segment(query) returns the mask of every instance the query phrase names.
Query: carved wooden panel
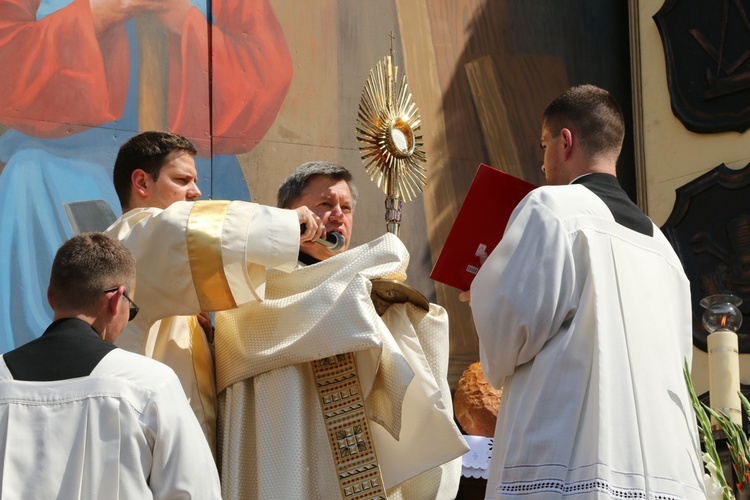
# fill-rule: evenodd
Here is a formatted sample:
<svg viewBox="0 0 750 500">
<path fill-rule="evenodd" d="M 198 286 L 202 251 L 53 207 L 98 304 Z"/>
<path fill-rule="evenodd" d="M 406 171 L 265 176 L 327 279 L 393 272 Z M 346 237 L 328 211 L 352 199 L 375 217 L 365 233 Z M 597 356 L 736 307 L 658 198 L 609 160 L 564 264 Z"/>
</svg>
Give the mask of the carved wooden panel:
<svg viewBox="0 0 750 500">
<path fill-rule="evenodd" d="M 750 24 L 748 18 L 750 3 L 746 0 L 728 0 L 707 2 L 703 0 L 667 0 L 654 17 L 663 41 L 667 69 L 668 83 L 673 112 L 688 130 L 699 133 L 709 133 L 746 130 L 750 125 Z"/>
<path fill-rule="evenodd" d="M 750 353 L 750 250 L 750 164 L 740 170 L 732 170 L 722 164 L 681 187 L 677 189 L 677 196 L 672 213 L 662 228 L 666 236 L 675 248 L 691 284 L 691 294 L 693 321 L 693 338 L 695 346 L 706 352 L 706 333 L 701 321 L 703 309 L 698 302 L 705 296 L 720 293 L 730 293 L 742 297 L 743 326 L 738 330 L 740 353 Z"/>
</svg>

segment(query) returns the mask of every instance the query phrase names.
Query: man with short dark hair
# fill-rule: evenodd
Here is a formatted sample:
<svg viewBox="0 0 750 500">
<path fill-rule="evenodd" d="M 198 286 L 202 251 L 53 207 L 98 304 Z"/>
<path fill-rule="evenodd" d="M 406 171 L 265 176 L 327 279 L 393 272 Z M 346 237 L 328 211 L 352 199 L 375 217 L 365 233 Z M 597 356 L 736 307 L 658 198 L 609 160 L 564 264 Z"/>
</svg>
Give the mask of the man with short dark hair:
<svg viewBox="0 0 750 500">
<path fill-rule="evenodd" d="M 189 202 L 197 199 L 202 195 L 196 184 L 197 178 L 194 174 L 194 159 L 192 165 L 189 161 L 197 155 L 197 150 L 189 140 L 180 135 L 157 131 L 146 131 L 122 144 L 116 159 L 113 174 L 113 182 L 124 213 L 131 209 L 131 197 L 135 185 L 136 190 L 142 189 L 150 182 L 156 184 L 163 170 L 170 172 L 170 167 L 177 166 L 179 172 L 184 175 L 185 185 L 190 189 L 184 196 Z M 161 203 L 157 202 L 151 204 L 157 206 L 163 204 L 169 205 L 172 203 Z"/>
<path fill-rule="evenodd" d="M 515 208 L 502 239 L 481 268 L 471 286 L 470 299 L 479 340 L 481 365 L 491 385 L 504 388 L 495 434 L 486 498 L 705 498 L 695 418 L 683 376 L 683 363 L 692 359 L 691 301 L 689 284 L 676 253 L 654 223 L 632 203 L 618 183 L 615 170 L 625 131 L 621 110 L 609 93 L 590 84 L 571 88 L 549 104 L 543 116 L 541 137 L 547 186 L 535 189 Z"/>
<path fill-rule="evenodd" d="M 137 320 L 126 329 L 118 341 L 118 346 L 163 362 L 175 370 L 191 405 L 213 450 L 216 437 L 216 397 L 213 360 L 211 349 L 211 325 L 207 313 L 234 308 L 242 304 L 263 299 L 267 267 L 289 272 L 295 268 L 300 244 L 323 236 L 324 229 L 316 215 L 305 207 L 294 210 L 284 210 L 241 201 L 196 201 L 202 195 L 196 184 L 195 149 L 186 138 L 168 132 L 148 131 L 134 136 L 122 145 L 114 166 L 114 182 L 124 213 L 107 231 L 128 246 L 138 262 L 139 297 L 142 309 Z M 305 224 L 306 230 L 300 234 L 300 224 Z"/>
<path fill-rule="evenodd" d="M 54 312 L 54 321 L 39 338 L 3 355 L 0 364 L 0 420 L 4 422 L 4 430 L 0 435 L 0 497 L 9 499 L 44 498 L 86 499 L 101 498 L 220 498 L 218 475 L 207 443 L 172 370 L 158 362 L 117 348 L 113 344 L 128 321 L 137 316 L 139 310 L 132 298 L 136 282 L 135 260 L 124 245 L 101 233 L 84 233 L 69 240 L 59 249 L 53 263 L 47 298 Z"/>
</svg>

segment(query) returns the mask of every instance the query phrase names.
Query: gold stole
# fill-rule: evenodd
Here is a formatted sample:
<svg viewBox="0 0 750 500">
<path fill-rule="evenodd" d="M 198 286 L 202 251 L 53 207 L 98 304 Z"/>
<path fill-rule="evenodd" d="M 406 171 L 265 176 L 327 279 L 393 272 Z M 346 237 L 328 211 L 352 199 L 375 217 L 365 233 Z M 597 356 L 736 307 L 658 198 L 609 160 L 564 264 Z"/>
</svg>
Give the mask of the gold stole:
<svg viewBox="0 0 750 500">
<path fill-rule="evenodd" d="M 369 426 L 353 353 L 345 353 L 311 362 L 326 432 L 334 461 L 342 499 L 349 500 L 386 500 L 386 493 Z"/>
</svg>

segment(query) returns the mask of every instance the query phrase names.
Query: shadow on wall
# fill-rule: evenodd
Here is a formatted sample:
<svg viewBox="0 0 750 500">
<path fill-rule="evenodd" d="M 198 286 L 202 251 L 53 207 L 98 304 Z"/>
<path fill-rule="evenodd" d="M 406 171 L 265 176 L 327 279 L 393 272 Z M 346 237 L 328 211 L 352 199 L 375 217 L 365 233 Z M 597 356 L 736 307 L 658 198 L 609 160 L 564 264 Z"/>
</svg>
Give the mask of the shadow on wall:
<svg viewBox="0 0 750 500">
<path fill-rule="evenodd" d="M 624 112 L 627 130 L 625 142 L 618 166 L 618 178 L 632 199 L 636 196 L 635 167 L 632 132 L 628 11 L 626 2 L 609 3 L 587 0 L 576 3 L 577 9 L 553 0 L 530 2 L 486 1 L 467 22 L 464 17 L 471 3 L 441 0 L 428 5 L 438 75 L 441 82 L 446 82 L 442 103 L 448 161 L 443 169 L 430 170 L 430 182 L 439 187 L 434 204 L 436 213 L 428 214 L 429 220 L 438 225 L 430 247 L 440 249 L 480 163 L 485 162 L 538 185 L 543 184 L 542 153 L 539 144 L 542 114 L 548 103 L 571 85 L 590 83 L 606 88 L 616 97 Z M 451 369 L 452 374 L 460 373 L 470 361 L 478 358 L 477 345 L 469 308 L 457 302 L 455 291 L 437 283 L 438 300 L 448 309 L 451 320 L 451 363 L 464 363 Z M 460 53 L 448 54 L 452 47 L 464 47 Z M 458 27 L 449 23 L 466 23 Z"/>
</svg>

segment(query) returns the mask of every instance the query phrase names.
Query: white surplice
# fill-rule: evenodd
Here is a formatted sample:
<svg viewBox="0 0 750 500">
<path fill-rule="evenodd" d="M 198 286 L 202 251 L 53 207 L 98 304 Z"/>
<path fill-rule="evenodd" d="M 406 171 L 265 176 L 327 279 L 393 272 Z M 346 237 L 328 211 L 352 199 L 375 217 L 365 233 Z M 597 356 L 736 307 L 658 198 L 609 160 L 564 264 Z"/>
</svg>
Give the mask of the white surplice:
<svg viewBox="0 0 750 500">
<path fill-rule="evenodd" d="M 172 499 L 177 498 L 220 499 L 220 486 L 211 453 L 173 372 L 160 363 L 116 348 L 102 359 L 89 376 L 57 381 L 34 382 L 14 380 L 4 361 L 0 358 L 0 447 L 4 457 L 0 465 L 0 495 L 5 500 L 50 499 L 82 500 L 101 499 Z"/>
<path fill-rule="evenodd" d="M 432 304 L 428 313 L 410 304 L 393 305 L 379 318 L 370 297 L 370 278 L 404 279 L 409 254 L 398 238 L 388 234 L 369 243 L 288 274 L 269 271 L 265 301 L 217 314 L 216 358 L 220 413 L 220 469 L 224 499 L 269 498 L 320 499 L 340 498 L 339 486 L 321 411 L 310 362 L 345 352 L 354 352 L 376 452 L 390 499 L 454 499 L 460 477 L 460 457 L 468 448 L 453 421 L 450 393 L 447 382 L 448 346 L 447 313 L 439 306 Z"/>
<path fill-rule="evenodd" d="M 691 307 L 689 285 L 677 255 L 656 226 L 653 238 L 617 224 L 606 204 L 583 185 L 541 187 L 530 194 L 514 211 L 503 239 L 483 265 L 471 287 L 471 305 L 480 342 L 480 361 L 491 385 L 503 388 L 486 498 L 513 498 L 526 495 L 535 498 L 704 498 L 696 423 L 683 376 L 683 362 L 692 358 Z"/>
<path fill-rule="evenodd" d="M 176 373 L 211 447 L 215 449 L 216 421 L 216 399 L 213 358 L 205 336 L 195 317 L 201 311 L 212 312 L 231 308 L 263 298 L 267 267 L 289 272 L 295 268 L 299 246 L 299 222 L 296 212 L 240 201 L 176 202 L 165 210 L 154 208 L 134 209 L 123 215 L 106 232 L 124 243 L 136 258 L 137 268 L 135 299 L 140 308 L 139 314 L 122 333 L 116 343 L 120 347 L 158 360 L 170 366 Z"/>
</svg>

